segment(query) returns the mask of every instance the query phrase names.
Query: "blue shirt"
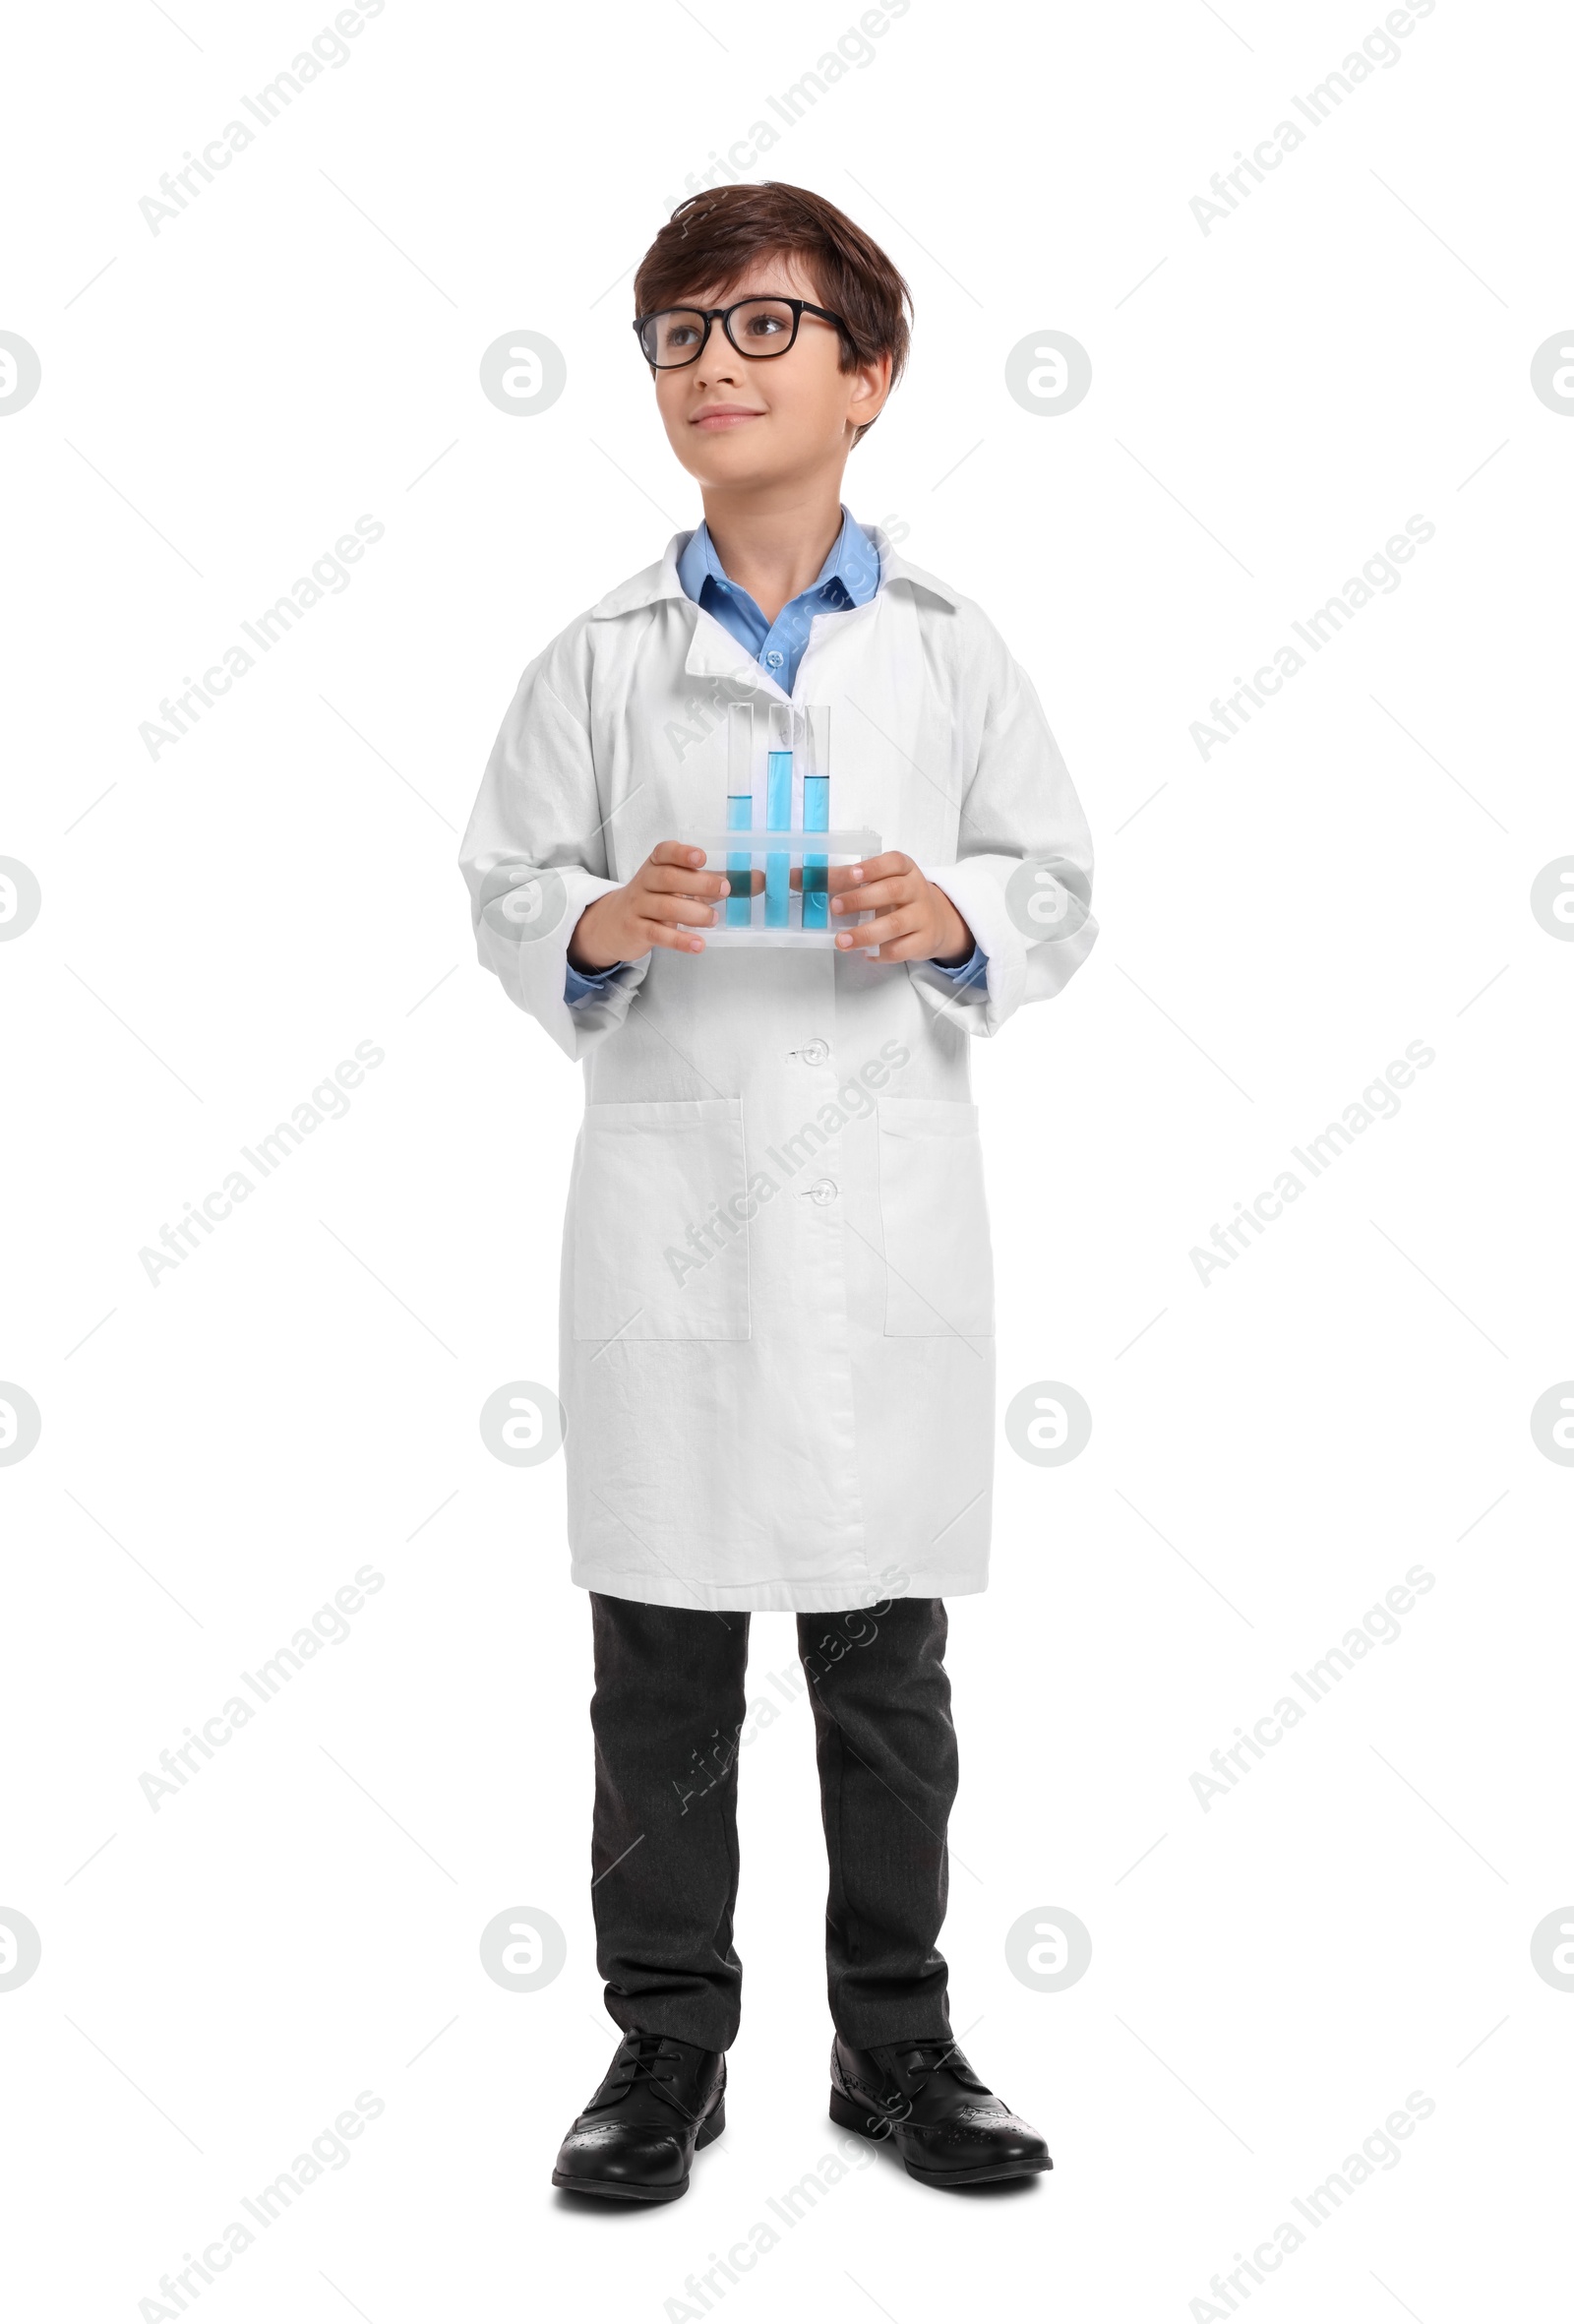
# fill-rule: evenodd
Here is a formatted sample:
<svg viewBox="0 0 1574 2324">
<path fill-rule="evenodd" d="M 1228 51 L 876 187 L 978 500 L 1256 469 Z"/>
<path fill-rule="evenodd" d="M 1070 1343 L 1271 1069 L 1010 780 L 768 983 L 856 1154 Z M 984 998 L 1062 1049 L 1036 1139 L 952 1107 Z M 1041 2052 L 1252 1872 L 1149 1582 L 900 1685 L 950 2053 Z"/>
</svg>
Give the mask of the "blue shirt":
<svg viewBox="0 0 1574 2324">
<path fill-rule="evenodd" d="M 849 610 L 874 598 L 879 585 L 879 555 L 875 543 L 844 507 L 842 527 L 814 583 L 785 604 L 771 623 L 749 593 L 726 576 L 703 520 L 678 559 L 677 576 L 687 595 L 716 619 L 790 695 L 816 614 Z M 619 967 L 584 975 L 566 962 L 566 1001 L 572 1006 L 601 992 Z M 959 986 L 984 980 L 988 960 L 976 945 L 969 959 L 951 968 L 933 963 Z"/>
<path fill-rule="evenodd" d="M 790 695 L 816 613 L 848 610 L 874 598 L 879 585 L 879 559 L 875 543 L 844 508 L 842 527 L 815 582 L 783 606 L 774 623 L 769 623 L 751 595 L 725 575 L 704 521 L 694 533 L 678 561 L 678 577 L 687 594 L 717 620 Z"/>
</svg>

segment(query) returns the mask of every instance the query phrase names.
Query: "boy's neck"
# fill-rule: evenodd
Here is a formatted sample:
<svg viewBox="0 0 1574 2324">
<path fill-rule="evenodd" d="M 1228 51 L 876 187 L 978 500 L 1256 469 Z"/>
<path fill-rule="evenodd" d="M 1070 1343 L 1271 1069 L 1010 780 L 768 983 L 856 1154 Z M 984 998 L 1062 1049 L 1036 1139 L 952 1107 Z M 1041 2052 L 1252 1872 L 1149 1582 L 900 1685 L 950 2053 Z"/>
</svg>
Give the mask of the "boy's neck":
<svg viewBox="0 0 1574 2324">
<path fill-rule="evenodd" d="M 790 494 L 702 491 L 705 520 L 718 559 L 729 580 L 748 592 L 767 620 L 774 623 L 785 604 L 813 584 L 834 545 L 843 521 L 838 476 L 795 489 Z"/>
</svg>

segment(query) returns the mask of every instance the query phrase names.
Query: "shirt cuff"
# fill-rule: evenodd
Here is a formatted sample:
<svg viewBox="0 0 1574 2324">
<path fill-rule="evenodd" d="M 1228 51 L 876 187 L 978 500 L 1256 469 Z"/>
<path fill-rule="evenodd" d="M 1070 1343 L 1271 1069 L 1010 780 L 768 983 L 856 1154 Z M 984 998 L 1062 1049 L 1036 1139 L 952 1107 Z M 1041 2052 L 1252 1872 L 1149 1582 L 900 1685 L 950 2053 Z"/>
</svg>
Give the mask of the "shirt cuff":
<svg viewBox="0 0 1574 2324">
<path fill-rule="evenodd" d="M 606 971 L 581 974 L 566 961 L 565 1002 L 572 1007 L 604 991 L 623 963 L 616 963 Z"/>
<path fill-rule="evenodd" d="M 983 981 L 987 979 L 988 959 L 976 942 L 969 959 L 958 965 L 947 966 L 936 960 L 925 963 L 953 981 L 958 987 Z M 570 974 L 572 980 L 574 973 L 571 969 Z"/>
<path fill-rule="evenodd" d="M 582 974 L 566 961 L 565 1002 L 571 1007 L 604 991 L 621 964 L 616 964 L 606 971 Z M 935 960 L 929 963 L 959 987 L 987 979 L 988 959 L 976 942 L 971 956 L 963 963 L 947 966 Z"/>
</svg>

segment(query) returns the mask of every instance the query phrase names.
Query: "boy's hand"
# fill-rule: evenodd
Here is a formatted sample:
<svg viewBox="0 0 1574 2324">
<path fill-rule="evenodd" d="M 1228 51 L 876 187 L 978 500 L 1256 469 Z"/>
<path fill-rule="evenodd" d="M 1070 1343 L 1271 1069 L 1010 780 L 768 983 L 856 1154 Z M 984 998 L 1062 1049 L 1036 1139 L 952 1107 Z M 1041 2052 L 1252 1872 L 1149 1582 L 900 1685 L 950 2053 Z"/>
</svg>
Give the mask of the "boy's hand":
<svg viewBox="0 0 1574 2324">
<path fill-rule="evenodd" d="M 682 930 L 678 923 L 711 925 L 711 900 L 729 892 L 726 875 L 701 871 L 705 851 L 672 842 L 659 843 L 626 886 L 603 894 L 579 916 L 568 948 L 569 964 L 580 972 L 598 972 L 645 956 L 654 947 L 698 952 L 705 949 L 702 937 Z"/>
<path fill-rule="evenodd" d="M 936 959 L 941 966 L 960 966 L 974 950 L 973 933 L 945 892 L 931 883 L 906 854 L 891 850 L 854 866 L 830 868 L 827 875 L 831 914 L 873 908 L 877 919 L 836 936 L 837 948 L 877 945 L 878 960 Z"/>
</svg>

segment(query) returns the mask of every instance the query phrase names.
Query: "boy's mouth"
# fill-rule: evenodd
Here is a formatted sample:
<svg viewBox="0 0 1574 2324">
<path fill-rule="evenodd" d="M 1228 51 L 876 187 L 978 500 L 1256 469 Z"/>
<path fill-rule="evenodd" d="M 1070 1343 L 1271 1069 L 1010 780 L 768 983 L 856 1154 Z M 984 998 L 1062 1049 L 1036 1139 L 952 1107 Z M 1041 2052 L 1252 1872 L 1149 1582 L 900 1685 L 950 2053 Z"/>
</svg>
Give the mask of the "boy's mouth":
<svg viewBox="0 0 1574 2324">
<path fill-rule="evenodd" d="M 690 424 L 698 428 L 714 431 L 725 430 L 764 415 L 758 410 L 734 404 L 722 404 L 707 407 L 696 414 Z"/>
</svg>

